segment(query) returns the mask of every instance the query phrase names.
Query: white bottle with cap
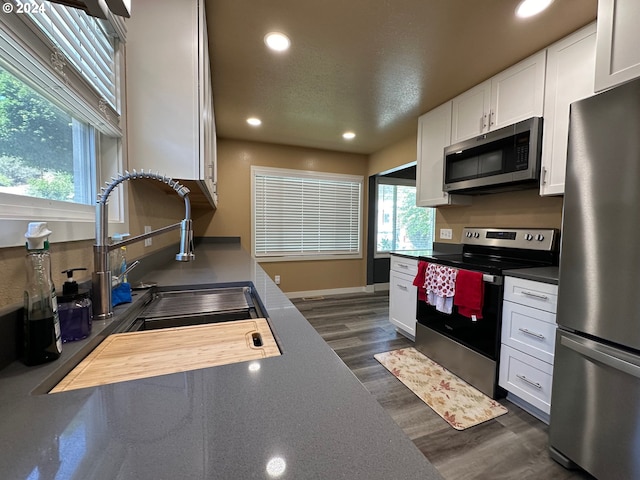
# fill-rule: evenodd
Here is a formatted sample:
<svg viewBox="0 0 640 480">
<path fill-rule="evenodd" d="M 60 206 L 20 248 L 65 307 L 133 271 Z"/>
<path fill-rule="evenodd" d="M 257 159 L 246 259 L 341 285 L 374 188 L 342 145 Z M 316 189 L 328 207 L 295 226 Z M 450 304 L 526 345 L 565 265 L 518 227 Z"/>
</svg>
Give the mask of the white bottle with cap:
<svg viewBox="0 0 640 480">
<path fill-rule="evenodd" d="M 52 233 L 48 228 L 46 222 L 34 222 L 29 224 L 25 234 L 27 253 L 26 259 L 27 273 L 27 284 L 24 294 L 24 341 L 23 362 L 28 365 L 35 365 L 58 359 L 62 351 L 62 343 L 55 288 L 52 279 L 48 237 Z"/>
</svg>

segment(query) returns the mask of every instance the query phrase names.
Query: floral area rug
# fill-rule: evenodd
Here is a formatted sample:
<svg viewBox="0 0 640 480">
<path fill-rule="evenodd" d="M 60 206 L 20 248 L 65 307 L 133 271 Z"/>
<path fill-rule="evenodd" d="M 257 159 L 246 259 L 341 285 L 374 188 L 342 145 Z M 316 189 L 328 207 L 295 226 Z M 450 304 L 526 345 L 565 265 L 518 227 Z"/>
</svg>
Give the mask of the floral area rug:
<svg viewBox="0 0 640 480">
<path fill-rule="evenodd" d="M 507 413 L 507 409 L 499 403 L 485 395 L 421 353 L 413 348 L 406 348 L 374 355 L 375 359 L 380 363 L 454 428 L 458 430 L 463 430 L 487 421 Z"/>
</svg>

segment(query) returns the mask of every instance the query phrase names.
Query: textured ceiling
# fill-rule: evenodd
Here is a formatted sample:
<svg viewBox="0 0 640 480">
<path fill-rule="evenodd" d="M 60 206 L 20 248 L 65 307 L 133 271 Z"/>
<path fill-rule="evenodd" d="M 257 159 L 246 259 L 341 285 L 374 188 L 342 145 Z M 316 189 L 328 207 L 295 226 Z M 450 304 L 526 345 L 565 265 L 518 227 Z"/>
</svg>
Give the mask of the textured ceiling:
<svg viewBox="0 0 640 480">
<path fill-rule="evenodd" d="M 221 137 L 371 154 L 416 132 L 418 116 L 592 21 L 596 18 L 597 0 L 556 0 L 547 11 L 532 19 L 515 19 L 514 12 L 518 0 L 206 0 L 217 134 Z M 263 43 L 264 34 L 276 30 L 290 35 L 292 46 L 288 52 L 277 54 L 268 50 Z M 262 126 L 252 129 L 245 122 L 250 115 L 262 118 Z M 347 129 L 357 133 L 356 139 L 347 142 L 340 136 Z"/>
</svg>

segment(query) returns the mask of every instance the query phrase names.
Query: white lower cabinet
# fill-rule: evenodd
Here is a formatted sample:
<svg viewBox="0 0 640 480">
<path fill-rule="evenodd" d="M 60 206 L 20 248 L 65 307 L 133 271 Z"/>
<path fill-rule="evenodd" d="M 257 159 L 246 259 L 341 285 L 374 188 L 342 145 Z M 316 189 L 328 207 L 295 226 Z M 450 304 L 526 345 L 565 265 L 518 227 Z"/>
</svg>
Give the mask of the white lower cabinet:
<svg viewBox="0 0 640 480">
<path fill-rule="evenodd" d="M 508 391 L 545 413 L 549 415 L 550 409 L 553 365 L 542 361 L 537 358 L 503 344 L 501 348 L 500 385 Z"/>
<path fill-rule="evenodd" d="M 415 333 L 417 302 L 417 287 L 413 286 L 413 281 L 417 272 L 417 260 L 391 255 L 391 262 L 389 291 L 389 321 L 398 328 L 400 332 L 411 338 L 415 338 Z"/>
<path fill-rule="evenodd" d="M 543 421 L 548 423 L 550 410 L 552 377 L 554 358 L 556 323 L 557 285 L 506 276 L 505 283 L 502 322 L 499 385 L 507 390 L 511 400 Z"/>
</svg>

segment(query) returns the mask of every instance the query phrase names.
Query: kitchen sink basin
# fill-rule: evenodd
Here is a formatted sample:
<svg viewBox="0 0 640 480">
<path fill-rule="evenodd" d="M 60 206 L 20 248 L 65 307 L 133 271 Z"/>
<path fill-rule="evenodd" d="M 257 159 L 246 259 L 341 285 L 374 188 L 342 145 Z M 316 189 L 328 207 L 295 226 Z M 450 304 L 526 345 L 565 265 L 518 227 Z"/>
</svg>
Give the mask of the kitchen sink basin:
<svg viewBox="0 0 640 480">
<path fill-rule="evenodd" d="M 249 286 L 227 287 L 157 291 L 149 303 L 133 322 L 118 331 L 126 332 L 161 329 L 167 328 L 216 323 L 259 318 L 265 318 L 266 314 L 257 297 Z"/>
<path fill-rule="evenodd" d="M 250 286 L 223 286 L 211 288 L 189 288 L 169 290 L 159 289 L 153 293 L 150 300 L 133 320 L 126 321 L 108 336 L 47 393 L 56 393 L 71 390 L 194 370 L 282 355 L 261 302 Z"/>
</svg>

